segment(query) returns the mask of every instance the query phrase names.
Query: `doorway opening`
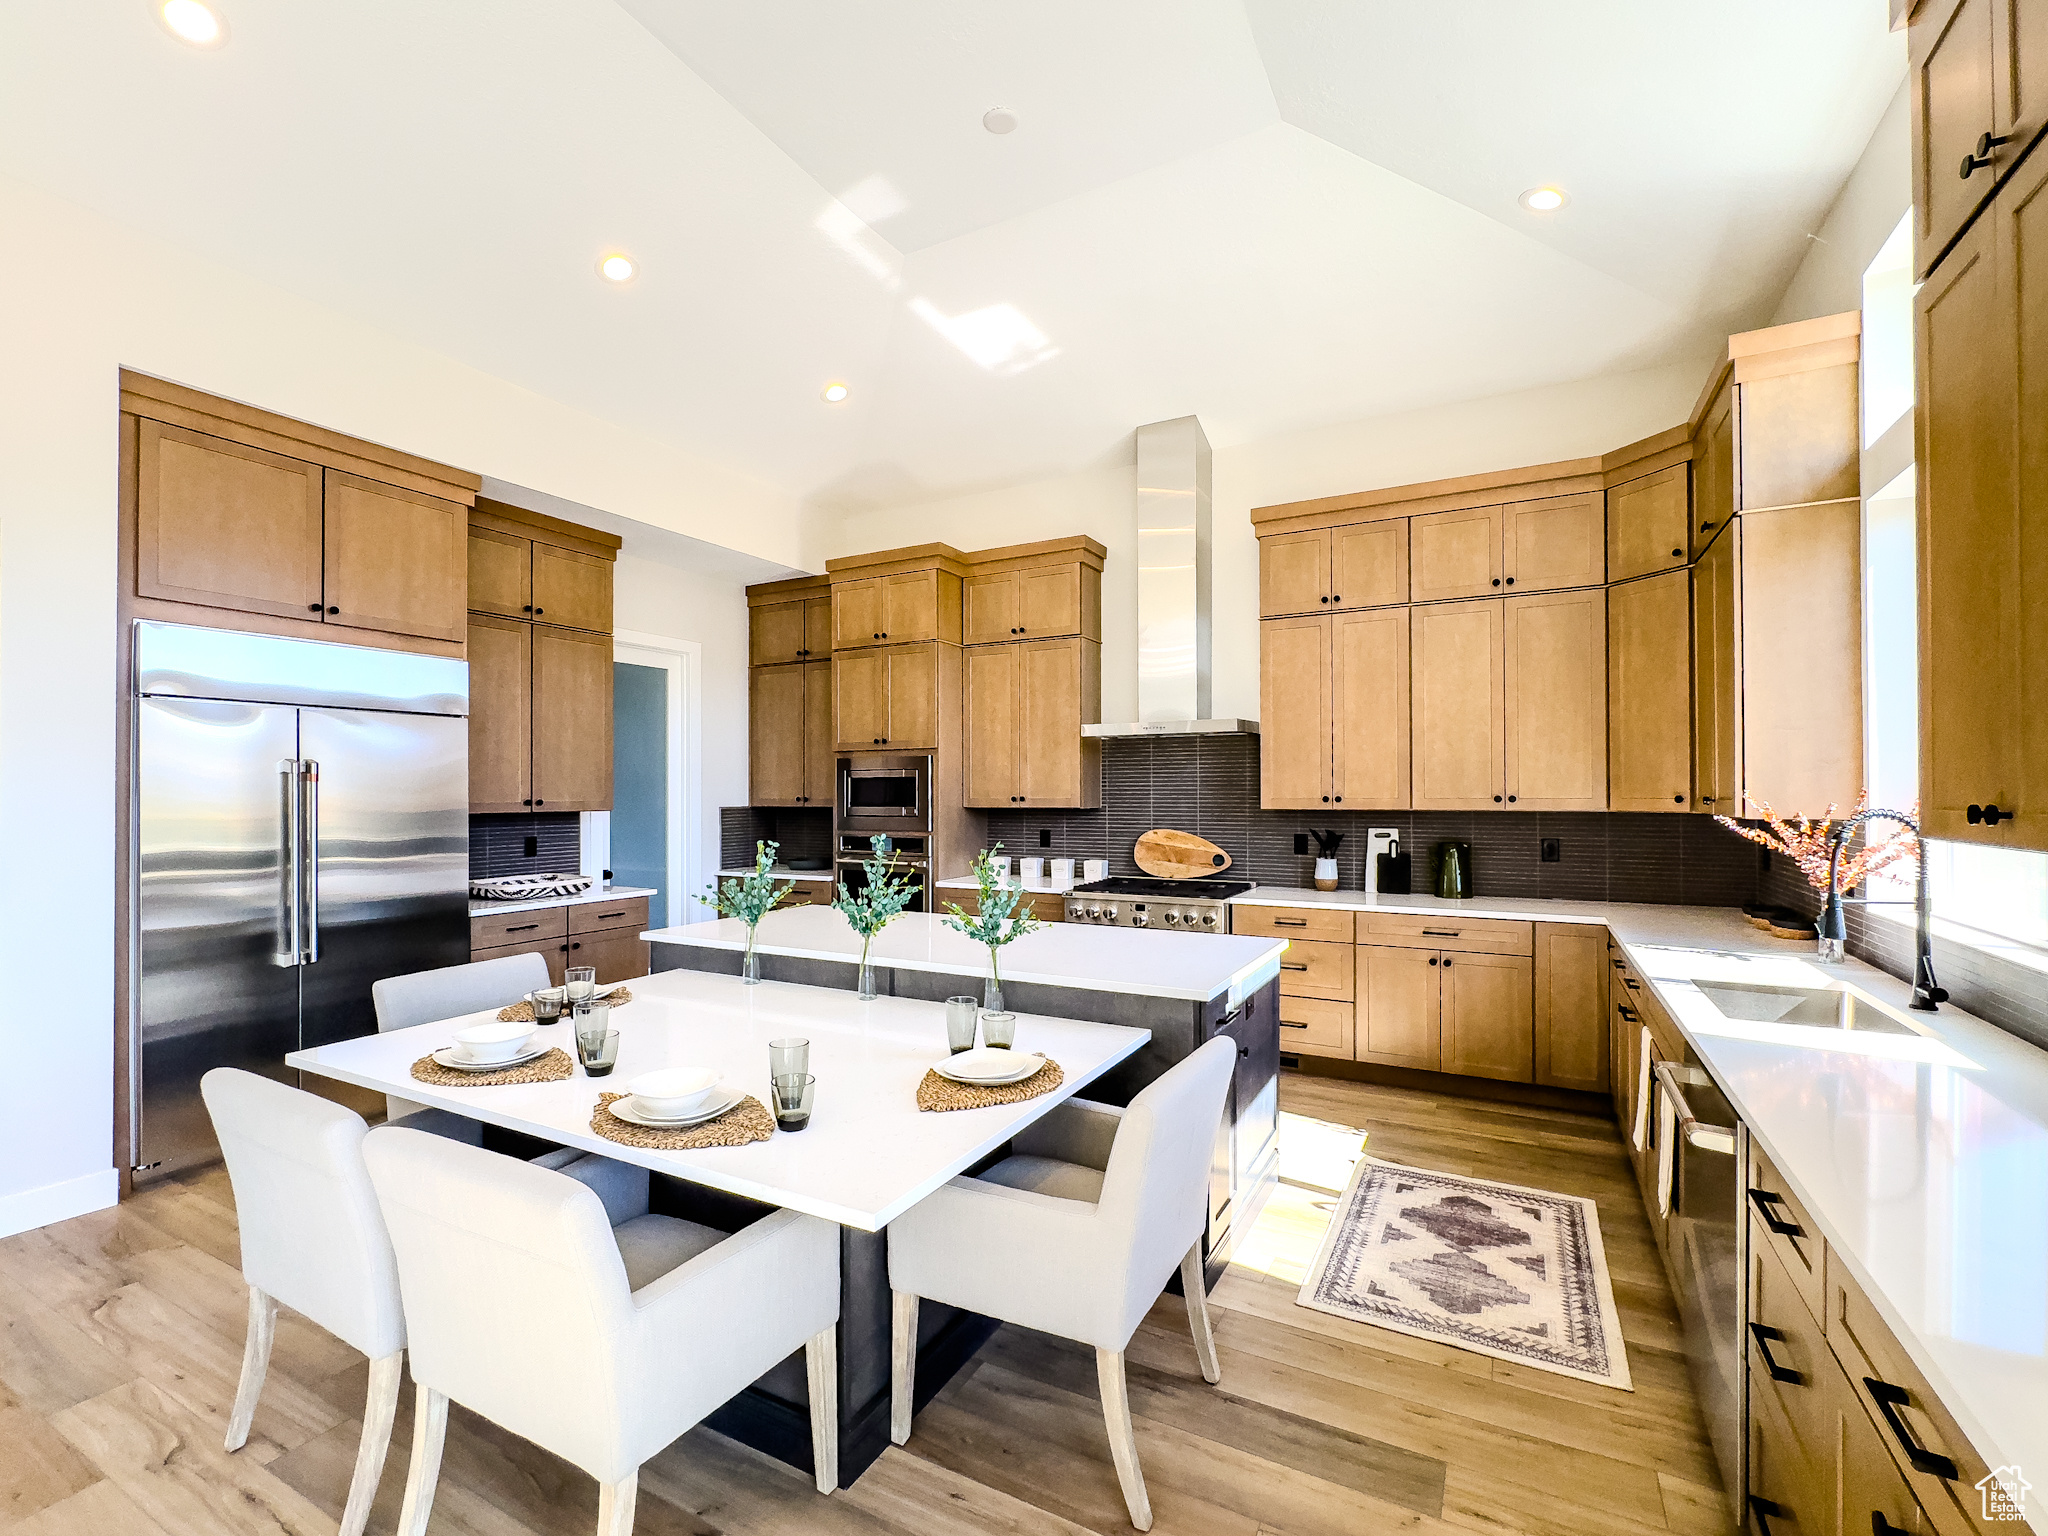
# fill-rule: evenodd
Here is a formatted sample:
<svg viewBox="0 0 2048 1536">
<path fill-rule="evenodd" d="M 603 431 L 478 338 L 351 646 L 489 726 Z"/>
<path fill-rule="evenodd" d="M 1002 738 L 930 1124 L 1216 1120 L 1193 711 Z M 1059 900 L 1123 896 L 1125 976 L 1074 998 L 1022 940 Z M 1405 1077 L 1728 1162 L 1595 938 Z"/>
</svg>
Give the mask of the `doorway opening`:
<svg viewBox="0 0 2048 1536">
<path fill-rule="evenodd" d="M 611 869 L 614 885 L 649 888 L 649 926 L 660 927 L 689 922 L 689 894 L 699 840 L 697 821 L 697 644 L 655 636 L 621 633 L 615 640 L 614 670 L 613 810 L 592 814 L 591 843 L 602 844 L 602 868 Z M 598 850 L 586 844 L 586 857 Z"/>
</svg>

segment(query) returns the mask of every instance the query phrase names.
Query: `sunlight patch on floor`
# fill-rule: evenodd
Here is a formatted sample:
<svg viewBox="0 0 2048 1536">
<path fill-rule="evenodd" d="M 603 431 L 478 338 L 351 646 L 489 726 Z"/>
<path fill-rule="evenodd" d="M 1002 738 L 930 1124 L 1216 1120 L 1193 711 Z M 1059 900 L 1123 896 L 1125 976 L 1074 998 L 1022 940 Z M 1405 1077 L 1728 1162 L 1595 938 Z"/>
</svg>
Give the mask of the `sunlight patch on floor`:
<svg viewBox="0 0 2048 1536">
<path fill-rule="evenodd" d="M 1279 1182 L 1250 1233 L 1237 1245 L 1231 1263 L 1297 1286 L 1304 1280 L 1328 1226 L 1337 1201 L 1363 1151 L 1367 1132 L 1357 1128 L 1284 1111 L 1279 1115 Z"/>
</svg>

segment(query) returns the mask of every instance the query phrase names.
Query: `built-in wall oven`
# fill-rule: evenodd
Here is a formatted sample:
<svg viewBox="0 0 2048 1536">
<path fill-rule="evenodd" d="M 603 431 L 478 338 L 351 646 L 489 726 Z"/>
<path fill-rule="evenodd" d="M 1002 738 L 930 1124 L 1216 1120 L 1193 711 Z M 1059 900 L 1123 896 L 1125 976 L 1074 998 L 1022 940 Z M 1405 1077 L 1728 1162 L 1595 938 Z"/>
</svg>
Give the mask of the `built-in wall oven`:
<svg viewBox="0 0 2048 1536">
<path fill-rule="evenodd" d="M 842 839 L 849 834 L 930 834 L 933 814 L 931 799 L 932 759 L 929 755 L 877 755 L 839 758 L 837 776 L 836 830 Z"/>
</svg>

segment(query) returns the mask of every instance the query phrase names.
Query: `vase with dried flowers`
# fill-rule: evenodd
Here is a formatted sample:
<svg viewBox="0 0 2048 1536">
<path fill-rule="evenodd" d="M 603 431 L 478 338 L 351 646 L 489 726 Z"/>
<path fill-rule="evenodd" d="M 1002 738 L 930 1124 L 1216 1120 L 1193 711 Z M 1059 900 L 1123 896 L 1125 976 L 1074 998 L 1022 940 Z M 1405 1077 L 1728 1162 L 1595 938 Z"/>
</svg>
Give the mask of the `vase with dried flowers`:
<svg viewBox="0 0 2048 1536">
<path fill-rule="evenodd" d="M 1838 805 L 1832 802 L 1819 817 L 1795 816 L 1786 819 L 1777 815 L 1767 801 L 1744 799 L 1764 826 L 1749 825 L 1735 818 L 1718 816 L 1714 819 L 1743 838 L 1792 859 L 1809 884 L 1825 899 L 1830 890 L 1831 838 L 1841 818 Z M 1912 833 L 1903 827 L 1878 840 L 1867 837 L 1863 846 L 1852 855 L 1845 855 L 1840 868 L 1839 889 L 1855 890 L 1871 876 L 1912 853 L 1916 847 Z M 1843 941 L 1838 938 L 1819 937 L 1819 959 L 1824 963 L 1839 963 L 1843 957 Z M 1868 808 L 1868 790 L 1860 794 L 1850 816 Z"/>
</svg>

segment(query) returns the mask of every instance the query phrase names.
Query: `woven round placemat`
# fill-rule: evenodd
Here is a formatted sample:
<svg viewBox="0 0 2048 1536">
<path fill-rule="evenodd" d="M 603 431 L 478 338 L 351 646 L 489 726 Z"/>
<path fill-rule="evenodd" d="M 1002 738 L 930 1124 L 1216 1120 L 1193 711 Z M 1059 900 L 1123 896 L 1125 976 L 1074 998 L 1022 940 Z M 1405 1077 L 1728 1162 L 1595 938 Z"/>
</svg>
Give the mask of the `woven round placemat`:
<svg viewBox="0 0 2048 1536">
<path fill-rule="evenodd" d="M 1064 1083 L 1064 1073 L 1058 1063 L 1048 1058 L 1042 1068 L 1031 1076 L 1014 1083 L 990 1086 L 977 1086 L 959 1083 L 928 1069 L 917 1090 L 916 1101 L 919 1111 L 936 1112 L 970 1109 L 1022 1102 L 1055 1090 Z"/>
<path fill-rule="evenodd" d="M 610 1112 L 610 1105 L 626 1094 L 602 1092 L 590 1122 L 593 1133 L 623 1145 L 652 1150 L 686 1150 L 739 1146 L 771 1138 L 775 1128 L 773 1117 L 762 1102 L 750 1094 L 730 1110 L 702 1124 L 673 1129 L 652 1129 L 621 1120 Z"/>
<path fill-rule="evenodd" d="M 573 1065 L 568 1055 L 560 1048 L 554 1048 L 533 1060 L 501 1071 L 485 1073 L 458 1071 L 441 1066 L 428 1056 L 416 1060 L 411 1066 L 411 1077 L 434 1086 L 457 1087 L 476 1087 L 543 1083 L 566 1079 L 572 1075 Z"/>
<path fill-rule="evenodd" d="M 500 1010 L 496 1017 L 500 1022 L 533 1022 L 535 1017 L 531 1001 L 521 1001 Z M 597 1000 L 615 1008 L 623 1006 L 634 1000 L 629 988 L 619 987 Z M 565 1011 L 564 1018 L 570 1016 Z"/>
</svg>

